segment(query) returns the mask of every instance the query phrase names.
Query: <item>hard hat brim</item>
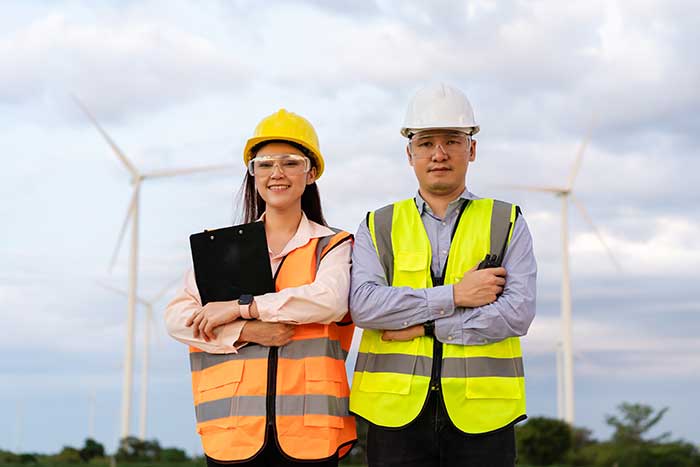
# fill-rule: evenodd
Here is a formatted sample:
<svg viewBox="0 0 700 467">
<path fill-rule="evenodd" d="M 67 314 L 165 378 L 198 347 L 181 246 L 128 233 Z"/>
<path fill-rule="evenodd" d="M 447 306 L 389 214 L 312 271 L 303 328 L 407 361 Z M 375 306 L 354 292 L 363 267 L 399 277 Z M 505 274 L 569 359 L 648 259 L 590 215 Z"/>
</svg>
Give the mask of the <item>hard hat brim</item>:
<svg viewBox="0 0 700 467">
<path fill-rule="evenodd" d="M 420 127 L 403 127 L 401 130 L 401 135 L 409 139 L 411 135 L 419 131 L 430 130 L 451 130 L 460 131 L 472 136 L 476 134 L 480 131 L 480 126 L 476 125 L 471 127 L 464 127 L 442 126 L 438 126 L 430 125 L 432 126 Z"/>
</svg>

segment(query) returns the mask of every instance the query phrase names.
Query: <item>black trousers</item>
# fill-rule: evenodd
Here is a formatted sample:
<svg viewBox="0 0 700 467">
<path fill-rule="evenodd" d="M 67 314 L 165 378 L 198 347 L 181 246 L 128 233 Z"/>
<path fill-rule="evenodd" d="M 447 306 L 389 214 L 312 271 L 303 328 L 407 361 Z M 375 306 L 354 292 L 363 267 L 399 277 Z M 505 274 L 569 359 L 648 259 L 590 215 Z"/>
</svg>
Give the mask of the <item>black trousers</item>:
<svg viewBox="0 0 700 467">
<path fill-rule="evenodd" d="M 367 440 L 368 467 L 445 467 L 449 466 L 480 467 L 511 467 L 515 465 L 516 454 L 514 425 L 491 433 L 480 435 L 466 435 L 454 426 L 450 420 L 439 392 L 431 391 L 427 402 L 420 415 L 407 426 L 399 429 L 387 429 L 370 423 Z"/>
<path fill-rule="evenodd" d="M 323 461 L 295 461 L 290 459 L 281 453 L 274 438 L 272 438 L 268 432 L 266 440 L 266 444 L 262 451 L 254 458 L 247 462 L 219 462 L 206 456 L 207 467 L 220 467 L 224 466 L 229 467 L 235 466 L 256 467 L 296 467 L 300 466 L 329 467 L 337 467 L 339 463 L 337 453 L 333 458 Z"/>
</svg>

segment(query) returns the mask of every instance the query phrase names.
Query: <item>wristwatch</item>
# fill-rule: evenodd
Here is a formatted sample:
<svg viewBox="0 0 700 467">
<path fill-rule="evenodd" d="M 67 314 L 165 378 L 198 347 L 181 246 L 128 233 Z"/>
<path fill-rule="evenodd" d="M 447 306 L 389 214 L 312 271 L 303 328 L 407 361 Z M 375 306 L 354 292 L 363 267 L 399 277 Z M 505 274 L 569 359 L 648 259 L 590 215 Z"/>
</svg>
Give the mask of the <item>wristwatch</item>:
<svg viewBox="0 0 700 467">
<path fill-rule="evenodd" d="M 249 309 L 250 305 L 253 301 L 253 295 L 248 294 L 244 294 L 239 297 L 238 302 L 240 309 L 240 313 L 242 318 L 247 319 L 251 319 L 250 311 Z"/>
<path fill-rule="evenodd" d="M 433 320 L 423 323 L 424 331 L 424 335 L 434 337 L 435 335 L 435 324 Z"/>
</svg>

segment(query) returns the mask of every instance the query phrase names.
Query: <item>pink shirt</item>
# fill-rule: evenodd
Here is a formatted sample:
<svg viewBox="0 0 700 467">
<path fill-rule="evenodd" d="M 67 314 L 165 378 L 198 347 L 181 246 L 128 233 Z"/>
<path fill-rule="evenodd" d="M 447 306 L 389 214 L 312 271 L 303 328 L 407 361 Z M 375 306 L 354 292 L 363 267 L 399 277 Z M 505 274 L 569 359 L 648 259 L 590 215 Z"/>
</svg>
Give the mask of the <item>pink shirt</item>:
<svg viewBox="0 0 700 467">
<path fill-rule="evenodd" d="M 287 288 L 277 292 L 256 296 L 255 300 L 261 321 L 297 324 L 318 323 L 325 324 L 342 320 L 348 310 L 348 298 L 350 282 L 351 242 L 344 242 L 328 252 L 320 263 L 314 282 L 303 286 Z M 200 338 L 194 338 L 192 328 L 185 326 L 187 319 L 202 306 L 193 271 L 189 269 L 185 276 L 183 288 L 167 306 L 165 312 L 165 321 L 168 332 L 175 339 L 183 343 L 194 346 L 208 353 L 236 353 L 235 342 L 239 339 L 245 320 L 240 319 L 216 329 L 216 338 L 207 342 Z M 302 213 L 302 217 L 296 232 L 279 254 L 269 253 L 273 277 L 284 256 L 295 249 L 305 245 L 312 239 L 335 234 L 332 230 L 307 219 L 306 215 Z"/>
</svg>

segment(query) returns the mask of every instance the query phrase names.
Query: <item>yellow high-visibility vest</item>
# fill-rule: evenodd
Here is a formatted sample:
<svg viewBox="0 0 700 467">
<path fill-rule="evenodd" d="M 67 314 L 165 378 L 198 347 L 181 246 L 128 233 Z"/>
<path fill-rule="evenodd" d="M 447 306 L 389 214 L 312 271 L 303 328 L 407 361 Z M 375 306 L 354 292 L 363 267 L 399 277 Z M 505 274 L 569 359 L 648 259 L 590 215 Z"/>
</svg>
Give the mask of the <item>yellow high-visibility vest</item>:
<svg viewBox="0 0 700 467">
<path fill-rule="evenodd" d="M 463 432 L 473 434 L 490 432 L 525 418 L 525 386 L 520 341 L 516 336 L 498 342 L 481 345 L 443 344 L 441 367 L 440 390 L 451 421 Z M 434 338 L 423 336 L 406 342 L 381 340 L 381 331 L 365 329 L 361 340 L 351 391 L 349 410 L 377 425 L 398 428 L 406 425 L 417 417 L 425 404 L 430 386 L 433 363 Z M 432 255 L 430 242 L 413 198 L 384 207 L 368 215 L 368 225 L 376 251 L 385 271 L 388 283 L 395 287 L 429 288 L 433 286 L 430 267 Z M 491 199 L 469 200 L 460 218 L 451 245 L 444 278 L 445 285 L 458 282 L 468 270 L 475 266 L 489 253 L 499 254 L 504 241 L 511 241 L 507 230 L 515 222 L 517 206 Z"/>
</svg>

